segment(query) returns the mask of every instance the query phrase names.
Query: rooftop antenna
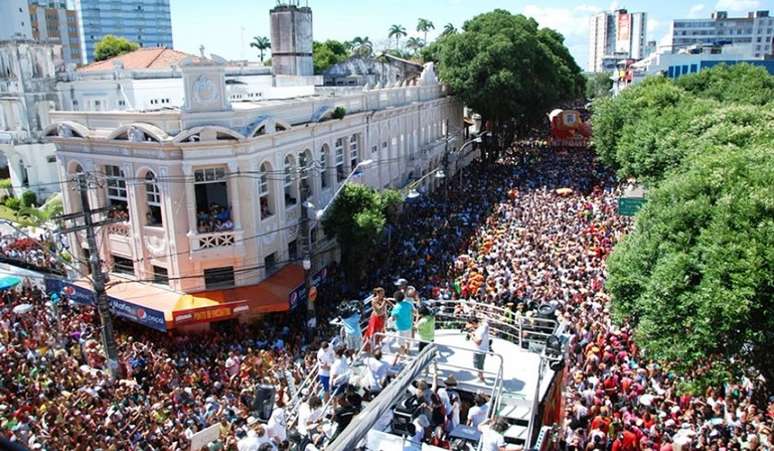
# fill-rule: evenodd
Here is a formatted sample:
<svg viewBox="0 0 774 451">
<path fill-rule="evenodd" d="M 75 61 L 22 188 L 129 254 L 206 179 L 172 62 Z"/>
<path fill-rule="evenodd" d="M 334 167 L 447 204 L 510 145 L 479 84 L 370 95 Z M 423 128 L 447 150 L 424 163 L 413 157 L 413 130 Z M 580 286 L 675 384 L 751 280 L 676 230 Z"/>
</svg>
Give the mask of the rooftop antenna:
<svg viewBox="0 0 774 451">
<path fill-rule="evenodd" d="M 203 44 L 201 44 L 199 48 L 201 58 L 205 58 L 205 48 Z"/>
</svg>

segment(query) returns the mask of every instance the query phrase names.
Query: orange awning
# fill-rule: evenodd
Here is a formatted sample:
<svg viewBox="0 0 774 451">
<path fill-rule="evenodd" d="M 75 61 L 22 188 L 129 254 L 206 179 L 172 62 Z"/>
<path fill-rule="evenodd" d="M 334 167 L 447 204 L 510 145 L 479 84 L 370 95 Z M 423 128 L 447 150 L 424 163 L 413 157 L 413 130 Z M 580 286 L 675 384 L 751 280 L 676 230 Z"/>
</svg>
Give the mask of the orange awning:
<svg viewBox="0 0 774 451">
<path fill-rule="evenodd" d="M 284 267 L 274 274 L 258 284 L 254 285 L 222 290 L 212 290 L 194 293 L 190 295 L 192 301 L 198 306 L 206 303 L 210 305 L 245 301 L 249 307 L 249 314 L 259 313 L 280 312 L 289 311 L 289 295 L 304 283 L 304 269 L 295 263 Z M 185 303 L 183 296 L 180 300 Z"/>
</svg>

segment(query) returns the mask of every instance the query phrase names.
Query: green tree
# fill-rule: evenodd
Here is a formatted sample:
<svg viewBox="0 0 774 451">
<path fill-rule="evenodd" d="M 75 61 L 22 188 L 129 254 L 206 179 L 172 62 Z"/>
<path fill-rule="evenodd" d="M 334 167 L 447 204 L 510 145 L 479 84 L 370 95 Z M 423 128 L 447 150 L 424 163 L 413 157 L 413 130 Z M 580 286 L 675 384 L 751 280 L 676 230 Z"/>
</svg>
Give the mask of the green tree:
<svg viewBox="0 0 774 451">
<path fill-rule="evenodd" d="M 37 196 L 35 192 L 31 191 L 26 191 L 22 193 L 21 199 L 21 203 L 23 207 L 35 207 L 37 203 Z"/>
<path fill-rule="evenodd" d="M 457 30 L 455 26 L 451 23 L 447 23 L 444 27 L 444 29 L 442 33 L 442 36 L 444 36 L 452 34 L 457 33 Z"/>
<path fill-rule="evenodd" d="M 95 61 L 100 61 L 104 60 L 137 50 L 139 48 L 138 44 L 121 37 L 117 37 L 113 35 L 106 35 L 95 44 Z"/>
<path fill-rule="evenodd" d="M 636 329 L 635 337 L 647 357 L 670 363 L 674 369 L 696 375 L 699 383 L 714 383 L 717 376 L 739 375 L 749 368 L 765 377 L 769 394 L 774 392 L 774 366 L 770 363 L 774 350 L 774 277 L 774 182 L 774 167 L 770 145 L 756 145 L 730 152 L 723 146 L 707 146 L 695 150 L 685 170 L 668 175 L 657 187 L 648 193 L 648 202 L 639 213 L 634 231 L 617 245 L 608 262 L 607 287 L 611 293 L 614 318 L 618 321 L 628 320 Z"/>
<path fill-rule="evenodd" d="M 537 22 L 522 15 L 513 15 L 507 11 L 500 9 L 474 17 L 463 25 L 462 32 L 445 36 L 438 44 L 439 76 L 463 102 L 482 115 L 484 123 L 491 122 L 500 142 L 510 142 L 517 131 L 524 131 L 544 123 L 546 113 L 561 101 L 577 99 L 584 86 L 584 81 L 577 66 L 564 46 L 561 35 L 553 31 L 539 29 Z M 496 152 L 486 149 L 488 158 L 496 157 Z"/>
<path fill-rule="evenodd" d="M 373 53 L 373 45 L 368 37 L 359 37 L 359 36 L 350 41 L 353 47 L 352 50 L 352 55 L 360 57 L 370 57 Z"/>
<path fill-rule="evenodd" d="M 361 278 L 364 267 L 385 226 L 394 213 L 397 205 L 401 200 L 400 195 L 388 189 L 380 193 L 367 186 L 359 184 L 347 184 L 331 206 L 322 220 L 322 225 L 327 234 L 335 236 L 341 249 L 342 265 L 349 281 L 356 284 Z"/>
<path fill-rule="evenodd" d="M 678 78 L 676 84 L 691 94 L 720 101 L 743 103 L 758 105 L 774 102 L 774 76 L 770 75 L 766 69 L 745 63 L 731 65 L 722 64 L 713 68 Z"/>
<path fill-rule="evenodd" d="M 429 31 L 435 29 L 433 22 L 427 19 L 419 18 L 417 26 L 415 31 L 423 33 L 423 41 L 426 45 L 427 41 L 427 35 Z"/>
<path fill-rule="evenodd" d="M 600 73 L 591 73 L 586 75 L 586 87 L 585 94 L 587 99 L 596 99 L 610 96 L 613 83 L 610 74 L 602 72 Z"/>
<path fill-rule="evenodd" d="M 388 31 L 388 36 L 390 39 L 394 38 L 396 42 L 396 49 L 400 49 L 400 38 L 407 36 L 406 28 L 401 25 L 395 24 L 390 27 Z"/>
<path fill-rule="evenodd" d="M 413 55 L 416 55 L 419 50 L 424 47 L 424 41 L 416 37 L 411 37 L 407 40 L 406 44 L 406 48 L 412 51 Z"/>
<path fill-rule="evenodd" d="M 255 36 L 249 46 L 258 49 L 261 62 L 264 62 L 265 51 L 271 48 L 271 43 L 268 37 L 260 36 Z"/>
<path fill-rule="evenodd" d="M 349 51 L 344 43 L 334 40 L 327 40 L 324 42 L 313 41 L 313 60 L 314 70 L 316 74 L 320 74 L 324 72 L 329 68 L 335 64 L 341 63 L 347 59 L 349 55 Z"/>
</svg>

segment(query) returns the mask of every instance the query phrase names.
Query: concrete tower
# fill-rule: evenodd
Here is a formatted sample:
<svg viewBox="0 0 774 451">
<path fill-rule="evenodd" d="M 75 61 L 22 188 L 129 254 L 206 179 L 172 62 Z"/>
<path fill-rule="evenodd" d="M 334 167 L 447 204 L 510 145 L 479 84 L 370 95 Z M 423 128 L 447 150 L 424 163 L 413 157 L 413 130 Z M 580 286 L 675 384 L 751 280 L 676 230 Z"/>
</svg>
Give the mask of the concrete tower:
<svg viewBox="0 0 774 451">
<path fill-rule="evenodd" d="M 278 1 L 278 5 L 270 11 L 271 17 L 271 33 L 272 67 L 275 75 L 312 76 L 314 71 L 312 55 L 313 49 L 312 18 L 312 10 L 307 6 L 300 6 L 300 0 Z"/>
</svg>

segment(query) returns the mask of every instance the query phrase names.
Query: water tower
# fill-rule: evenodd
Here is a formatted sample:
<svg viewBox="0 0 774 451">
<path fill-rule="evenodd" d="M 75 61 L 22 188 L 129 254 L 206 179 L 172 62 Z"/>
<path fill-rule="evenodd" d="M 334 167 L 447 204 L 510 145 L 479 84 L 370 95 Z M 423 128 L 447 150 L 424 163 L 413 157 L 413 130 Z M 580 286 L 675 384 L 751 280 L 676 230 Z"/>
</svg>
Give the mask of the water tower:
<svg viewBox="0 0 774 451">
<path fill-rule="evenodd" d="M 271 21 L 271 35 L 272 67 L 275 75 L 305 76 L 313 76 L 313 57 L 312 11 L 308 4 L 301 6 L 301 0 L 286 0 L 277 2 L 277 6 L 270 11 Z"/>
</svg>

